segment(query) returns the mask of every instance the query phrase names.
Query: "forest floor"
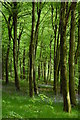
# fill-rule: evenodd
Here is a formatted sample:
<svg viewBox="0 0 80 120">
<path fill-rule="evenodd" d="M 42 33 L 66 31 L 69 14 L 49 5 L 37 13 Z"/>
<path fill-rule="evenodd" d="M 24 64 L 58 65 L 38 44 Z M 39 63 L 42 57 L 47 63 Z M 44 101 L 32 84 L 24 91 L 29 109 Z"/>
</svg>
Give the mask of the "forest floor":
<svg viewBox="0 0 80 120">
<path fill-rule="evenodd" d="M 78 108 L 78 104 L 77 106 L 72 108 L 72 110 L 70 114 L 68 113 L 63 112 L 63 106 L 62 97 L 58 99 L 56 97 L 56 100 L 54 95 L 53 97 L 53 91 L 49 90 L 51 91 L 43 90 L 39 91 L 39 95 L 37 96 L 32 97 L 34 98 L 30 98 L 28 94 L 28 85 L 26 81 L 21 81 L 20 85 L 21 89 L 20 91 L 16 91 L 14 84 L 15 83 L 10 83 L 6 86 L 7 85 L 3 84 L 2 93 L 2 117 L 5 118 L 78 118 L 79 116 L 79 112 L 80 112 Z"/>
</svg>

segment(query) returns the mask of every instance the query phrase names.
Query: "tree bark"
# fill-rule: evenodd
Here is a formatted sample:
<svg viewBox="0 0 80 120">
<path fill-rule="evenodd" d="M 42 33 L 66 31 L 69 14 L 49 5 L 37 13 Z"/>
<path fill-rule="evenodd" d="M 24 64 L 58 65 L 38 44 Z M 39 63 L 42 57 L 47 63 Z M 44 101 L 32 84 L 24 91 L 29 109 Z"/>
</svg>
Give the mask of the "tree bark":
<svg viewBox="0 0 80 120">
<path fill-rule="evenodd" d="M 21 58 L 20 60 L 20 77 L 22 80 L 22 73 L 21 62 Z"/>
<path fill-rule="evenodd" d="M 37 96 L 37 91 L 36 78 L 36 65 L 35 67 L 36 54 L 38 42 L 38 36 L 39 24 L 40 20 L 41 8 L 40 9 L 39 7 L 38 17 L 37 21 L 36 28 L 34 36 L 34 40 L 33 43 L 34 41 L 33 46 L 33 76 L 34 90 L 34 91 Z M 41 7 L 41 1 L 40 3 L 40 7 Z"/>
<path fill-rule="evenodd" d="M 61 49 L 60 47 L 60 52 L 61 66 L 61 72 L 62 82 L 63 96 L 64 108 L 62 109 L 66 112 L 70 112 L 71 110 L 70 98 L 69 93 L 68 83 L 67 76 L 66 61 L 66 51 L 67 53 L 66 48 L 66 35 L 65 22 L 66 22 L 65 19 L 65 2 L 62 2 L 61 5 L 61 34 L 60 45 Z"/>
<path fill-rule="evenodd" d="M 44 81 L 46 84 L 46 62 L 44 62 Z"/>
<path fill-rule="evenodd" d="M 13 54 L 14 64 L 15 78 L 15 85 L 17 90 L 20 90 L 19 83 L 18 73 L 17 68 L 17 57 L 16 52 L 17 54 L 17 2 L 12 3 L 14 4 L 14 8 L 13 17 L 13 23 L 14 29 L 14 33 L 13 46 Z"/>
<path fill-rule="evenodd" d="M 11 15 L 10 15 L 8 19 L 8 24 L 7 22 L 8 30 L 9 41 L 8 45 L 6 58 L 6 84 L 10 83 L 9 82 L 8 76 L 9 70 L 8 72 L 9 68 L 9 53 L 10 49 L 11 37 L 11 28 L 10 27 Z"/>
<path fill-rule="evenodd" d="M 70 44 L 69 49 L 69 87 L 70 97 L 71 103 L 72 105 L 76 105 L 76 100 L 75 87 L 74 74 L 74 57 L 75 51 L 74 47 L 75 43 L 75 9 L 71 11 L 71 23 L 70 36 L 70 41 L 69 46 Z"/>
<path fill-rule="evenodd" d="M 17 66 L 18 68 L 18 64 L 19 54 L 20 44 L 21 36 L 23 31 L 23 27 L 20 33 L 19 31 L 19 33 L 18 44 L 17 57 Z"/>
<path fill-rule="evenodd" d="M 41 77 L 40 70 L 40 64 L 39 62 L 38 69 L 38 80 L 40 80 L 40 75 Z"/>
<path fill-rule="evenodd" d="M 78 62 L 78 70 L 79 78 L 78 91 L 79 96 L 80 94 L 80 10 L 79 8 L 78 17 L 79 15 L 78 26 L 78 45 L 79 43 L 78 47 L 79 45 L 79 49 Z M 80 6 L 80 5 L 79 4 L 79 6 Z"/>
<path fill-rule="evenodd" d="M 80 95 L 80 51 L 79 49 L 79 53 L 78 64 L 78 70 L 79 78 L 78 91 L 78 95 Z"/>
<path fill-rule="evenodd" d="M 5 71 L 4 67 L 5 69 L 5 62 L 4 55 L 2 51 L 2 81 L 3 79 L 4 81 L 4 75 Z M 2 45 L 2 50 L 3 51 L 4 51 L 4 45 Z"/>
<path fill-rule="evenodd" d="M 50 46 L 50 68 L 49 66 L 50 70 L 50 82 L 51 80 L 51 75 L 52 71 L 51 64 L 51 48 L 52 40 L 52 36 L 51 34 Z"/>
<path fill-rule="evenodd" d="M 10 64 L 10 75 L 12 78 L 12 59 L 11 57 Z"/>
<path fill-rule="evenodd" d="M 25 49 L 24 47 L 23 56 L 23 79 L 25 79 Z"/>
<path fill-rule="evenodd" d="M 57 32 L 57 22 L 56 24 L 57 18 L 57 9 L 56 7 L 56 11 L 55 24 L 55 28 L 54 32 L 55 36 L 54 47 L 54 93 L 56 96 L 57 92 L 57 78 L 58 66 L 57 62 L 58 61 L 57 59 L 56 56 L 57 58 L 56 51 L 57 53 L 56 44 L 56 38 L 57 34 L 56 36 Z M 57 60 L 57 61 L 56 61 L 56 60 Z"/>
<path fill-rule="evenodd" d="M 50 79 L 50 61 L 48 61 L 48 70 L 47 77 L 47 81 L 51 80 Z"/>
<path fill-rule="evenodd" d="M 32 2 L 32 25 L 31 38 L 29 50 L 29 63 L 30 67 L 29 72 L 29 94 L 31 98 L 33 95 L 33 87 L 32 83 L 33 79 L 33 44 L 34 38 L 34 34 L 35 20 L 35 2 Z"/>
</svg>

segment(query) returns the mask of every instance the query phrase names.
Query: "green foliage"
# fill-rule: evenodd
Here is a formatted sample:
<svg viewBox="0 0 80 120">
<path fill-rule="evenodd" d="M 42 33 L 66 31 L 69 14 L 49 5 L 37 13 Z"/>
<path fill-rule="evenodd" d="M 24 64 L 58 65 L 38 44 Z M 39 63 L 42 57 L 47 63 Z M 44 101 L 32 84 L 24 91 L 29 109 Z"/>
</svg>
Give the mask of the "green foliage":
<svg viewBox="0 0 80 120">
<path fill-rule="evenodd" d="M 6 58 L 8 49 L 9 37 L 8 28 L 8 24 L 5 20 L 5 16 L 7 21 L 9 20 L 9 15 L 11 15 L 10 27 L 12 27 L 11 39 L 9 55 L 8 60 L 9 58 L 8 67 L 9 85 L 3 85 L 3 99 L 2 103 L 3 109 L 3 118 L 61 118 L 59 117 L 66 118 L 77 118 L 78 116 L 78 110 L 77 105 L 74 109 L 73 107 L 72 110 L 71 114 L 64 113 L 62 108 L 63 104 L 62 102 L 55 103 L 54 100 L 54 95 L 53 97 L 54 92 L 52 91 L 53 87 L 54 77 L 54 55 L 56 53 L 57 49 L 57 45 L 58 35 L 59 33 L 59 40 L 58 42 L 60 46 L 60 37 L 59 24 L 61 21 L 61 17 L 60 19 L 61 13 L 61 3 L 59 2 L 52 2 L 46 3 L 48 2 L 43 2 L 40 8 L 40 3 L 35 2 L 35 23 L 34 32 L 36 29 L 39 9 L 41 8 L 41 13 L 39 25 L 38 38 L 37 49 L 35 61 L 35 69 L 36 76 L 35 76 L 37 84 L 37 86 L 40 84 L 44 84 L 44 62 L 46 62 L 45 73 L 47 83 L 46 84 L 52 85 L 52 87 L 46 86 L 48 87 L 44 86 L 40 87 L 41 90 L 39 95 L 32 98 L 30 98 L 28 94 L 29 92 L 29 72 L 30 68 L 29 59 L 29 50 L 31 38 L 32 26 L 32 3 L 30 2 L 18 2 L 17 5 L 17 9 L 14 9 L 13 3 L 11 2 L 5 2 L 7 3 L 3 3 L 2 11 L 5 15 L 2 15 L 2 54 L 3 66 L 4 80 L 5 82 L 6 74 Z M 13 13 L 17 11 L 17 41 L 17 45 L 16 49 L 18 49 L 18 42 L 20 33 L 23 27 L 23 31 L 21 35 L 20 41 L 18 61 L 17 69 L 20 85 L 20 90 L 22 91 L 17 92 L 14 86 L 15 78 L 13 54 L 13 45 L 14 34 L 13 17 Z M 66 54 L 67 58 L 67 71 L 68 83 L 69 81 L 69 49 L 70 31 L 70 27 L 71 17 L 69 17 L 66 33 L 66 46 L 67 50 Z M 78 11 L 80 7 L 80 2 L 78 2 L 76 7 L 76 11 L 75 18 L 76 16 L 75 36 L 75 51 L 76 51 L 78 43 Z M 75 77 L 74 75 L 75 83 L 75 88 L 77 94 L 79 79 L 78 64 L 76 64 L 75 67 Z M 23 53 L 25 47 L 25 78 L 23 81 Z M 51 74 L 51 78 L 49 82 L 48 77 L 48 61 L 49 63 L 51 58 L 51 65 L 50 63 L 51 70 L 49 67 Z M 60 72 L 61 68 L 59 68 L 59 73 L 58 88 L 60 92 Z M 38 74 L 38 68 L 39 64 L 41 69 L 40 73 L 41 75 L 39 81 Z M 55 41 L 55 27 L 57 24 L 56 37 L 56 44 Z M 71 2 L 68 3 L 68 8 L 66 8 L 68 11 L 71 4 Z M 57 19 L 55 19 L 56 17 L 56 7 L 57 9 Z M 52 5 L 53 7 L 53 19 L 52 16 Z M 51 49 L 50 46 L 50 40 L 51 42 Z M 53 23 L 54 26 L 52 26 L 52 21 Z M 54 46 L 55 48 L 55 53 L 54 52 Z M 42 69 L 41 66 L 41 62 L 42 64 Z M 51 51 L 51 55 L 50 57 L 50 53 Z M 49 72 L 49 76 L 50 78 L 50 74 Z M 1 12 L 0 15 L 1 17 Z M 33 57 L 33 52 L 32 55 Z M 11 62 L 12 59 L 12 64 Z M 21 62 L 21 67 L 20 65 Z"/>
</svg>

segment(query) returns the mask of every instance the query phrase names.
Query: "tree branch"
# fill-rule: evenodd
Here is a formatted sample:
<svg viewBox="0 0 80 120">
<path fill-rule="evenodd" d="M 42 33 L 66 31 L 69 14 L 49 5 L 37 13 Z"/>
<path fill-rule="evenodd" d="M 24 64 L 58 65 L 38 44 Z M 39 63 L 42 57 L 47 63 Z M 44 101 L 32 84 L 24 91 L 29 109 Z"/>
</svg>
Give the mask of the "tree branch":
<svg viewBox="0 0 80 120">
<path fill-rule="evenodd" d="M 70 6 L 69 10 L 66 14 L 65 25 L 66 28 L 68 21 L 71 10 L 75 8 L 77 3 L 78 2 L 72 2 Z"/>
<path fill-rule="evenodd" d="M 7 18 L 6 17 L 4 13 L 0 10 L 0 11 L 2 14 L 7 24 L 8 24 Z"/>
</svg>

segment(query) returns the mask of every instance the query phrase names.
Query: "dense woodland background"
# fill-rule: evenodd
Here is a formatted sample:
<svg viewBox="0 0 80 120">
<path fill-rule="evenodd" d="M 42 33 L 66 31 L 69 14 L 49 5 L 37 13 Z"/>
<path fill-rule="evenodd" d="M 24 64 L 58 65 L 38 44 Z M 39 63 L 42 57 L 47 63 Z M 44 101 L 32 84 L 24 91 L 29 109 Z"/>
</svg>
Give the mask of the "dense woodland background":
<svg viewBox="0 0 80 120">
<path fill-rule="evenodd" d="M 37 99 L 41 96 L 42 100 L 47 99 L 49 96 L 48 101 L 53 95 L 53 104 L 55 99 L 55 105 L 51 104 L 54 108 L 54 106 L 59 107 L 61 103 L 56 103 L 58 97 L 60 97 L 59 100 L 63 95 L 63 99 L 61 105 L 62 107 L 63 105 L 63 110 L 66 112 L 72 113 L 75 111 L 74 114 L 76 114 L 76 111 L 80 111 L 76 107 L 80 107 L 78 100 L 80 100 L 80 44 L 80 2 L 48 2 L 50 3 L 44 2 L 1 2 L 0 0 L 0 4 L 2 5 L 2 10 L 0 10 L 0 14 L 2 14 L 2 71 L 3 93 L 3 117 L 8 117 L 9 114 L 8 114 L 7 110 L 14 110 L 10 108 L 9 109 L 8 101 L 10 101 L 12 105 L 16 107 L 16 103 L 15 102 L 11 102 L 11 96 L 13 96 L 13 99 L 17 100 L 16 96 L 24 95 L 21 97 L 25 98 L 24 93 L 29 99 L 30 100 L 34 98 Z M 39 109 L 37 103 L 36 104 L 36 109 Z M 58 114 L 59 118 L 61 114 L 67 114 L 63 112 L 59 115 Z M 5 101 L 7 105 L 7 108 L 5 108 Z M 45 117 L 45 115 L 42 115 L 44 116 L 39 116 L 41 117 Z M 31 115 L 30 115 L 26 117 L 31 117 Z M 46 91 L 47 95 L 44 93 Z M 25 101 L 21 99 L 20 97 L 20 100 Z M 44 109 L 44 114 L 45 114 L 45 110 Z M 71 112 L 71 108 L 72 108 L 72 112 Z M 25 103 L 26 105 L 26 102 L 22 102 Z M 9 117 L 12 117 L 12 113 L 11 116 Z M 56 117 L 55 114 L 54 117 Z M 17 95 L 15 94 L 18 93 Z M 62 110 L 61 108 L 60 111 Z M 57 115 L 57 110 L 56 113 Z M 53 111 L 52 114 L 54 113 Z"/>
</svg>

